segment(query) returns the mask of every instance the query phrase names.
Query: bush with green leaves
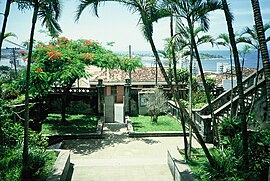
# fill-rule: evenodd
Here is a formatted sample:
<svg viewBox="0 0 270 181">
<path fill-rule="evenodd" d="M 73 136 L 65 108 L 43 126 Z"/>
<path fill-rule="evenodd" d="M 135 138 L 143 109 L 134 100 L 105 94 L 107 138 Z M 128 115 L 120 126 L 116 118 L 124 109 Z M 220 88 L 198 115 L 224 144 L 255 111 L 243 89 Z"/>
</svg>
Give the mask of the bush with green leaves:
<svg viewBox="0 0 270 181">
<path fill-rule="evenodd" d="M 228 160 L 228 164 L 234 167 L 229 170 L 233 169 L 238 170 L 237 175 L 239 178 L 244 179 L 248 178 L 250 180 L 264 180 L 269 176 L 267 175 L 270 161 L 269 145 L 270 141 L 270 129 L 264 129 L 260 128 L 259 124 L 254 124 L 258 126 L 253 129 L 249 131 L 248 137 L 249 155 L 248 154 L 249 160 L 249 172 L 243 172 L 242 169 L 243 160 L 242 159 L 243 153 L 242 142 L 241 127 L 241 123 L 239 119 L 234 118 L 231 120 L 227 118 L 221 122 L 219 132 L 220 130 L 221 135 L 225 141 L 226 146 L 224 151 L 225 155 Z M 249 121 L 253 122 L 257 122 L 254 118 L 251 113 L 249 116 Z"/>
<path fill-rule="evenodd" d="M 187 69 L 183 68 L 181 69 L 177 69 L 176 76 L 177 74 L 177 78 L 180 83 L 188 84 L 189 77 L 189 73 Z"/>
<path fill-rule="evenodd" d="M 17 122 L 11 119 L 13 114 L 8 106 L 8 102 L 6 100 L 0 99 L 0 153 L 0 180 L 21 180 L 22 166 L 22 155 L 23 133 L 23 129 L 22 122 Z M 52 157 L 55 162 L 55 156 L 48 155 L 45 151 L 48 144 L 47 142 L 47 138 L 31 130 L 29 132 L 29 150 L 30 148 L 29 156 L 30 164 L 28 169 L 29 179 L 32 180 L 46 180 L 46 176 L 50 171 L 47 165 L 49 164 L 52 169 Z"/>
<path fill-rule="evenodd" d="M 29 165 L 26 175 L 27 173 L 28 180 L 46 180 L 50 174 L 52 170 L 52 168 L 56 160 L 56 156 L 54 152 L 45 152 L 45 150 L 37 148 L 31 147 L 30 146 L 29 155 Z M 22 167 L 23 169 L 22 162 L 22 151 L 21 146 L 19 146 L 15 149 L 13 149 L 8 152 L 5 157 L 0 160 L 0 180 L 13 181 L 18 181 L 22 180 Z"/>
<path fill-rule="evenodd" d="M 267 181 L 270 159 L 269 149 L 270 137 L 270 133 L 269 129 L 264 129 L 260 128 L 259 124 L 254 124 L 258 126 L 252 131 L 249 131 L 248 142 L 249 147 L 248 150 L 249 166 L 248 171 L 243 171 L 243 153 L 242 138 L 240 126 L 241 124 L 240 120 L 236 118 L 230 119 L 226 118 L 220 122 L 220 129 L 219 129 L 222 140 L 223 145 L 226 145 L 221 149 L 217 148 L 209 150 L 215 161 L 217 167 L 211 167 L 207 161 L 201 149 L 194 149 L 198 152 L 202 152 L 199 155 L 193 152 L 191 161 L 189 161 L 193 173 L 198 180 L 210 181 L 215 180 L 246 181 L 244 180 L 256 181 L 258 180 L 263 181 Z M 249 114 L 249 121 L 255 122 L 253 114 Z"/>
</svg>

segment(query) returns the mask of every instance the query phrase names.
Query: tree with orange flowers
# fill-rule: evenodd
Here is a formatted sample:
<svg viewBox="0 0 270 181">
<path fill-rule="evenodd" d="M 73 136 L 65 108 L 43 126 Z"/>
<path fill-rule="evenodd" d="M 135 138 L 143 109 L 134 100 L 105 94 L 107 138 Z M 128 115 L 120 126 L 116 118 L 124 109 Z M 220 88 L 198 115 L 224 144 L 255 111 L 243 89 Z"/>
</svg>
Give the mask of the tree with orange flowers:
<svg viewBox="0 0 270 181">
<path fill-rule="evenodd" d="M 66 122 L 65 115 L 66 101 L 69 90 L 77 79 L 90 76 L 85 70 L 86 66 L 92 65 L 106 69 L 112 69 L 119 68 L 125 71 L 133 71 L 137 67 L 141 66 L 140 59 L 136 58 L 134 59 L 130 59 L 127 57 L 121 57 L 109 50 L 107 50 L 103 47 L 97 42 L 90 40 L 78 39 L 80 40 L 70 40 L 64 37 L 61 37 L 57 39 L 52 41 L 48 44 L 40 43 L 36 45 L 36 49 L 33 53 L 33 64 L 31 68 L 31 86 L 30 84 L 31 91 L 34 96 L 38 96 L 45 95 L 55 86 L 63 88 L 62 103 L 62 121 Z"/>
</svg>

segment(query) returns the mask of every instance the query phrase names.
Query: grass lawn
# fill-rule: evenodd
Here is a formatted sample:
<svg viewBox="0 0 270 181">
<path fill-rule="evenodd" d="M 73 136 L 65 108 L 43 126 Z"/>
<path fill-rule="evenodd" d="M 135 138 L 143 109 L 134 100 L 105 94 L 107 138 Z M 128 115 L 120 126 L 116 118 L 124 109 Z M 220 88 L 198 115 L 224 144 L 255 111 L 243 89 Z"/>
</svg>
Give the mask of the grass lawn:
<svg viewBox="0 0 270 181">
<path fill-rule="evenodd" d="M 180 124 L 178 123 L 177 122 L 175 118 L 165 115 L 167 116 L 159 116 L 158 119 L 157 123 L 153 123 L 150 116 L 145 116 L 131 117 L 132 124 L 134 131 L 139 132 L 146 132 L 165 131 L 182 131 L 182 128 Z"/>
<path fill-rule="evenodd" d="M 46 121 L 42 124 L 42 129 L 41 133 L 44 134 L 65 134 L 72 133 L 70 134 L 88 133 L 92 133 L 96 132 L 97 122 L 100 118 L 98 116 L 86 115 L 67 115 L 67 124 L 63 124 L 61 121 L 61 115 L 59 114 L 49 114 Z"/>
</svg>

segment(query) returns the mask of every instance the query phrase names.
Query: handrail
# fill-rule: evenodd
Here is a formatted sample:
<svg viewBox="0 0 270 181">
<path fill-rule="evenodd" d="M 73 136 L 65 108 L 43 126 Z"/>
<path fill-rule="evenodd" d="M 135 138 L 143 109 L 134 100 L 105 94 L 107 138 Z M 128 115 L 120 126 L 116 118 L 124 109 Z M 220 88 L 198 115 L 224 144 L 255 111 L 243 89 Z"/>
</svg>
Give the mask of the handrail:
<svg viewBox="0 0 270 181">
<path fill-rule="evenodd" d="M 83 88 L 73 87 L 69 89 L 69 92 L 74 93 L 86 93 L 97 92 L 97 88 Z M 65 90 L 61 87 L 54 87 L 52 88 L 54 93 L 63 93 L 64 91 Z"/>
<path fill-rule="evenodd" d="M 221 107 L 214 111 L 214 115 L 218 115 L 221 111 L 222 113 L 222 110 L 226 110 L 230 105 L 230 102 L 228 102 Z M 248 94 L 249 95 L 255 91 L 255 85 L 252 86 L 245 90 L 244 94 L 245 98 Z M 264 86 L 265 84 L 264 78 L 263 80 L 260 80 L 257 85 L 257 88 L 260 88 Z M 235 96 L 237 97 L 234 97 L 233 102 L 234 103 L 238 100 L 239 96 Z"/>
<path fill-rule="evenodd" d="M 225 103 L 221 101 L 225 101 L 226 102 L 230 101 L 227 99 L 230 99 L 231 89 L 230 89 L 226 91 L 213 100 L 212 103 L 213 109 L 215 110 L 220 107 L 220 103 L 222 105 Z M 257 73 L 257 72 L 254 72 L 254 73 L 250 75 L 246 78 L 243 80 L 244 90 L 244 91 L 254 84 Z M 199 112 L 203 114 L 209 114 L 207 113 L 209 106 L 208 104 L 206 105 L 200 109 L 198 109 Z M 259 80 L 263 80 L 264 79 L 263 72 L 263 68 L 261 68 L 258 72 L 258 74 Z M 233 95 L 235 98 L 238 94 L 237 88 L 236 84 L 233 88 Z"/>
</svg>

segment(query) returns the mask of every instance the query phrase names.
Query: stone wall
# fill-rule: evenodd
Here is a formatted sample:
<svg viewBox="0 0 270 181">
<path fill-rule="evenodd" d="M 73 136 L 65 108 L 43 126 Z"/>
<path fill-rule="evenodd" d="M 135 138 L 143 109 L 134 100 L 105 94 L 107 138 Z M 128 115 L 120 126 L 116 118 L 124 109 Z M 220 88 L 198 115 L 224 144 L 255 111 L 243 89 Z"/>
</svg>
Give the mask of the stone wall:
<svg viewBox="0 0 270 181">
<path fill-rule="evenodd" d="M 68 114 L 97 114 L 98 112 L 98 99 L 97 94 L 95 95 L 84 95 L 74 94 L 70 94 L 67 99 L 67 103 L 66 112 Z M 51 94 L 47 97 L 47 101 L 48 113 L 61 113 L 61 107 L 62 103 L 61 94 Z"/>
</svg>

